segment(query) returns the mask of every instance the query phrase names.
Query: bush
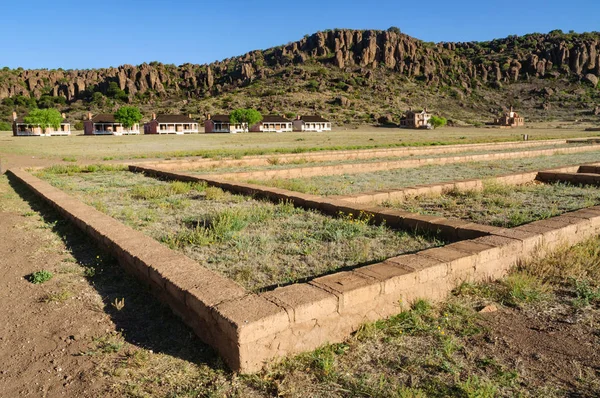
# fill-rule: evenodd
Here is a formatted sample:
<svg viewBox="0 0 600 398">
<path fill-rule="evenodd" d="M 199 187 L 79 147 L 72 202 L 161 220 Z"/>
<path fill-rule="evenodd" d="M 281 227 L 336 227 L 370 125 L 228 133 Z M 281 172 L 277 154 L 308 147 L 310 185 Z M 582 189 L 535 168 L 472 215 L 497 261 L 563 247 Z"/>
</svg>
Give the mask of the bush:
<svg viewBox="0 0 600 398">
<path fill-rule="evenodd" d="M 442 117 L 433 116 L 430 118 L 430 122 L 431 124 L 434 128 L 443 127 L 447 125 L 447 119 Z"/>
<path fill-rule="evenodd" d="M 11 131 L 12 129 L 12 124 L 8 122 L 0 121 L 0 131 Z"/>
<path fill-rule="evenodd" d="M 31 283 L 36 284 L 41 284 L 48 281 L 49 280 L 53 277 L 53 274 L 49 271 L 45 270 L 41 270 L 35 272 L 30 275 L 29 279 Z"/>
</svg>

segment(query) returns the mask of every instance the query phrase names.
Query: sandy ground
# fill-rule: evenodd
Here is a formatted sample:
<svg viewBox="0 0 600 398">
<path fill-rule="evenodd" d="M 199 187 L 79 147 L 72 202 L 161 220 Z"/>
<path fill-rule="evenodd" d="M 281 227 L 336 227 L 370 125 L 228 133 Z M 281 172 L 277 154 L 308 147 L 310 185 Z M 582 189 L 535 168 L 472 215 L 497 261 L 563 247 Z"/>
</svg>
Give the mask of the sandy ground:
<svg viewBox="0 0 600 398">
<path fill-rule="evenodd" d="M 122 390 L 112 388 L 117 376 L 103 373 L 107 361 L 118 363 L 120 354 L 109 354 L 100 357 L 88 354 L 95 341 L 103 336 L 119 333 L 123 326 L 131 337 L 127 343 L 134 347 L 169 345 L 168 352 L 180 362 L 193 365 L 205 360 L 211 367 L 211 354 L 193 355 L 188 353 L 193 350 L 207 350 L 178 319 L 163 316 L 149 317 L 141 311 L 147 307 L 160 308 L 152 311 L 165 311 L 134 282 L 131 289 L 120 288 L 119 294 L 141 297 L 139 305 L 129 304 L 133 315 L 118 324 L 109 304 L 115 293 L 81 274 L 81 267 L 94 259 L 98 250 L 84 239 L 74 239 L 61 233 L 61 220 L 48 217 L 46 211 L 39 212 L 39 203 L 27 192 L 4 177 L 0 178 L 0 397 L 73 397 L 122 396 Z M 504 309 L 488 317 L 488 324 L 493 330 L 493 341 L 473 341 L 474 349 L 496 353 L 510 362 L 535 374 L 543 382 L 559 379 L 568 387 L 577 375 L 573 368 L 583 364 L 588 368 L 600 369 L 597 333 L 584 323 L 571 322 L 560 316 L 537 317 Z M 1 138 L 2 168 L 13 167 L 45 166 L 57 162 L 63 154 L 48 155 L 38 147 L 42 155 L 6 147 L 6 139 L 13 140 L 4 134 Z M 42 285 L 34 285 L 26 279 L 27 275 L 44 268 L 59 271 L 52 280 Z M 81 160 L 103 156 L 78 144 L 67 153 L 79 149 L 90 154 L 77 159 Z M 72 294 L 62 302 L 52 302 L 51 295 L 65 291 Z M 80 137 L 73 140 L 89 143 L 89 137 Z M 78 266 L 80 271 L 69 271 L 69 264 Z M 122 272 L 115 271 L 118 279 L 123 280 Z"/>
</svg>

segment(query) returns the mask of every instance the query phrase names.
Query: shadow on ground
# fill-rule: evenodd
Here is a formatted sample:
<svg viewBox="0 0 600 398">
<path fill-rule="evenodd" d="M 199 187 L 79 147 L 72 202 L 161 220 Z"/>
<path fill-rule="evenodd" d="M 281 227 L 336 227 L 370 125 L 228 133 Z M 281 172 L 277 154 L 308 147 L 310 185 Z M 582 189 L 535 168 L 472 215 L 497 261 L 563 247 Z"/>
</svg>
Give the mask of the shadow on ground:
<svg viewBox="0 0 600 398">
<path fill-rule="evenodd" d="M 104 306 L 103 310 L 110 316 L 116 327 L 126 341 L 139 347 L 172 356 L 198 364 L 204 364 L 214 369 L 227 369 L 214 350 L 204 343 L 178 318 L 173 314 L 169 308 L 152 295 L 147 287 L 124 271 L 116 260 L 96 246 L 88 236 L 66 220 L 55 210 L 12 176 L 9 176 L 9 182 L 12 188 L 41 216 L 43 221 L 56 233 L 79 264 L 92 270 L 87 278 L 89 283 L 101 295 Z M 124 299 L 125 307 L 119 311 L 112 304 L 117 299 Z"/>
</svg>

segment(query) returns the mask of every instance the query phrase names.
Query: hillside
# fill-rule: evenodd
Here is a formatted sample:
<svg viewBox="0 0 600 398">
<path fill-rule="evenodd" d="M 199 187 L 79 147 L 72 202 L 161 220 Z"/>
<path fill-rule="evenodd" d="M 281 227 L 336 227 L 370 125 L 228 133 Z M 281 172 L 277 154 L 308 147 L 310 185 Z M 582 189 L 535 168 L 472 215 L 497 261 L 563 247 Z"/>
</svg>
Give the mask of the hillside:
<svg viewBox="0 0 600 398">
<path fill-rule="evenodd" d="M 243 106 L 255 107 L 265 113 L 287 114 L 289 118 L 298 113 L 318 113 L 344 124 L 395 122 L 407 107 L 429 107 L 439 114 L 460 123 L 479 123 L 489 119 L 512 103 L 528 120 L 581 119 L 598 120 L 600 97 L 598 78 L 600 74 L 600 33 L 566 34 L 560 31 L 509 37 L 488 42 L 448 43 L 428 43 L 401 33 L 396 27 L 385 31 L 334 30 L 316 33 L 286 45 L 250 53 L 207 65 L 186 64 L 178 66 L 154 62 L 137 66 L 125 65 L 115 68 L 80 70 L 29 70 L 4 68 L 0 72 L 0 94 L 2 118 L 7 121 L 13 109 L 21 113 L 34 106 L 44 107 L 55 106 L 66 112 L 71 120 L 80 120 L 85 112 L 111 111 L 123 103 L 138 104 L 145 112 L 190 113 L 200 118 L 206 113 L 219 113 Z"/>
</svg>

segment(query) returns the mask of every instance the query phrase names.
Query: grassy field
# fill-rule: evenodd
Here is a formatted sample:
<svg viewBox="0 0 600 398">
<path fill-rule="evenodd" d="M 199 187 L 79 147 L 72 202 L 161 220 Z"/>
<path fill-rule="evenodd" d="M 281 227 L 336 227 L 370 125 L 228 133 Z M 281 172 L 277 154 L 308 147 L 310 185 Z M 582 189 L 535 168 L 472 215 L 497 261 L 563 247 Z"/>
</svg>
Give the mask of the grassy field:
<svg viewBox="0 0 600 398">
<path fill-rule="evenodd" d="M 417 213 L 469 220 L 477 223 L 511 228 L 534 221 L 548 218 L 579 209 L 600 204 L 600 188 L 592 186 L 576 186 L 562 183 L 548 184 L 533 183 L 519 186 L 504 185 L 496 183 L 485 183 L 483 191 L 465 191 L 453 190 L 442 195 L 430 196 L 419 196 L 399 201 L 386 202 L 382 205 Z"/>
<path fill-rule="evenodd" d="M 561 128 L 544 128 L 506 129 L 472 128 L 446 128 L 434 131 L 414 131 L 391 128 L 362 127 L 354 129 L 341 127 L 327 133 L 241 134 L 206 134 L 179 136 L 91 136 L 75 135 L 68 137 L 14 137 L 8 132 L 0 132 L 0 157 L 19 156 L 32 156 L 59 161 L 88 161 L 190 156 L 238 156 L 250 154 L 299 152 L 320 150 L 453 144 L 486 142 L 517 141 L 522 139 L 522 134 L 527 133 L 532 140 L 598 136 L 598 132 L 585 132 L 581 127 Z"/>
<path fill-rule="evenodd" d="M 286 189 L 299 192 L 328 196 L 333 195 L 347 195 L 377 190 L 396 189 L 422 184 L 427 184 L 466 179 L 491 177 L 504 174 L 526 172 L 575 164 L 600 162 L 600 151 L 575 154 L 563 154 L 531 158 L 441 165 L 430 165 L 417 168 L 401 169 L 377 172 L 300 178 L 260 180 L 252 180 L 248 182 Z"/>
<path fill-rule="evenodd" d="M 68 285 L 72 295 L 79 296 L 78 281 L 85 280 L 97 290 L 105 304 L 103 309 L 120 328 L 84 338 L 88 346 L 77 359 L 94 363 L 92 369 L 80 376 L 103 381 L 106 387 L 103 396 L 152 397 L 388 397 L 392 398 L 427 397 L 561 397 L 570 396 L 593 397 L 600 395 L 600 384 L 598 376 L 597 334 L 600 329 L 600 238 L 593 238 L 580 245 L 523 263 L 506 278 L 494 283 L 461 285 L 445 303 L 433 305 L 425 301 L 417 301 L 411 309 L 381 321 L 366 324 L 344 343 L 323 346 L 313 351 L 283 360 L 254 375 L 240 375 L 229 372 L 214 352 L 199 341 L 174 315 L 120 268 L 116 262 L 88 243 L 80 232 L 64 221 L 52 210 L 32 199 L 36 212 L 5 194 L 5 208 L 22 211 L 42 229 L 50 225 L 57 238 L 69 243 L 79 259 L 82 252 L 93 261 L 61 264 L 51 271 L 61 275 L 60 282 Z M 36 304 L 42 312 L 62 314 L 68 308 L 65 301 L 55 295 Z M 55 291 L 59 282 L 56 278 L 37 288 L 41 291 Z M 120 310 L 111 304 L 116 296 L 126 303 Z M 482 308 L 498 307 L 496 313 L 479 313 Z M 6 185 L 5 177 L 0 183 Z"/>
<path fill-rule="evenodd" d="M 344 267 L 386 259 L 402 253 L 416 251 L 442 243 L 434 238 L 392 230 L 384 226 L 371 225 L 368 218 L 359 215 L 336 218 L 325 216 L 315 211 L 305 211 L 286 203 L 274 204 L 224 192 L 204 185 L 175 182 L 169 183 L 125 171 L 103 171 L 75 173 L 76 167 L 55 167 L 37 174 L 64 191 L 72 194 L 103 212 L 187 255 L 201 264 L 226 276 L 253 290 L 296 281 L 303 278 L 320 275 Z"/>
</svg>

